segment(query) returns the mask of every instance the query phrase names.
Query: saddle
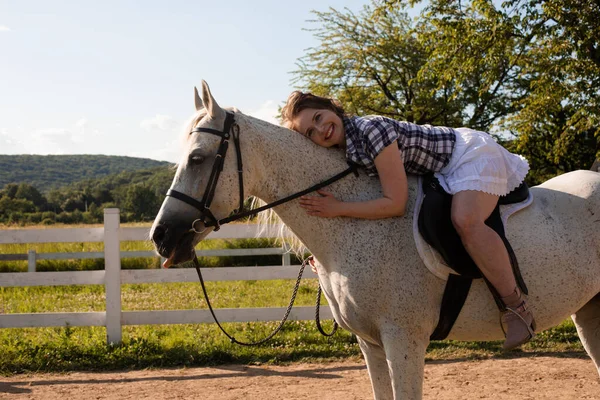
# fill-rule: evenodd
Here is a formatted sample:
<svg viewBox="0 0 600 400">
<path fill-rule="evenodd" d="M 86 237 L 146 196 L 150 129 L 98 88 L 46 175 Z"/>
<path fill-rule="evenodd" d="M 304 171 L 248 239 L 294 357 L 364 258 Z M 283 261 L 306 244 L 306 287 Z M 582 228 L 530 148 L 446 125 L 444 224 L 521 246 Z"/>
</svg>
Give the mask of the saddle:
<svg viewBox="0 0 600 400">
<path fill-rule="evenodd" d="M 424 240 L 438 252 L 449 267 L 457 273 L 449 275 L 443 296 L 439 322 L 430 339 L 435 340 L 442 340 L 447 337 L 455 322 L 467 298 L 473 279 L 484 279 L 494 298 L 499 309 L 503 312 L 504 306 L 497 291 L 483 275 L 464 247 L 460 238 L 451 221 L 451 213 L 452 195 L 447 194 L 433 175 L 426 175 L 423 180 L 424 197 L 418 219 L 418 229 Z M 494 210 L 485 223 L 499 235 L 506 247 L 517 284 L 523 293 L 527 294 L 528 290 L 520 272 L 517 260 L 513 250 L 505 235 L 503 222 L 500 213 L 500 205 L 519 203 L 528 199 L 529 191 L 528 187 L 524 181 L 520 186 L 505 196 L 501 196 Z"/>
</svg>

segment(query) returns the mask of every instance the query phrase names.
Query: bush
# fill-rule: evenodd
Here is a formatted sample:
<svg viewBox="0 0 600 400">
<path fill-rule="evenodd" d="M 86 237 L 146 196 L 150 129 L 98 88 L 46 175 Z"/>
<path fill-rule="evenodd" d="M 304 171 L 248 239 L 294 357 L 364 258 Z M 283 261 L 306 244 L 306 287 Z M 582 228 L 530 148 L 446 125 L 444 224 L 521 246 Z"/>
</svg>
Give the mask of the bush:
<svg viewBox="0 0 600 400">
<path fill-rule="evenodd" d="M 74 222 L 71 213 L 65 212 L 60 212 L 56 217 L 56 222 L 62 223 L 65 224 L 73 224 Z"/>
<path fill-rule="evenodd" d="M 41 222 L 42 218 L 42 213 L 38 212 L 34 213 L 31 213 L 27 214 L 25 221 L 30 224 L 38 224 Z"/>
<path fill-rule="evenodd" d="M 54 212 L 47 211 L 42 213 L 42 220 L 49 219 L 53 220 L 54 222 L 56 219 L 56 213 Z"/>
<path fill-rule="evenodd" d="M 83 223 L 88 224 L 92 224 L 100 222 L 102 222 L 103 221 L 98 219 L 90 212 L 84 212 L 83 215 Z"/>
<path fill-rule="evenodd" d="M 23 213 L 21 212 L 13 212 L 9 214 L 8 219 L 8 223 L 11 224 L 19 224 L 23 222 L 25 218 Z"/>
</svg>

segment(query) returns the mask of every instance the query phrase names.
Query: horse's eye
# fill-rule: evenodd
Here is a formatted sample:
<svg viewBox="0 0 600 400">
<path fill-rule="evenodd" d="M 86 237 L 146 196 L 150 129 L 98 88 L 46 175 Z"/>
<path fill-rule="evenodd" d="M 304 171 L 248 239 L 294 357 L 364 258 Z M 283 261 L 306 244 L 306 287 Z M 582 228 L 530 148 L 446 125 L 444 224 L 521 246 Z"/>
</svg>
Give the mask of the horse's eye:
<svg viewBox="0 0 600 400">
<path fill-rule="evenodd" d="M 195 164 L 193 165 L 198 165 L 204 162 L 205 159 L 204 156 L 198 155 L 191 155 L 190 158 L 190 163 Z"/>
</svg>

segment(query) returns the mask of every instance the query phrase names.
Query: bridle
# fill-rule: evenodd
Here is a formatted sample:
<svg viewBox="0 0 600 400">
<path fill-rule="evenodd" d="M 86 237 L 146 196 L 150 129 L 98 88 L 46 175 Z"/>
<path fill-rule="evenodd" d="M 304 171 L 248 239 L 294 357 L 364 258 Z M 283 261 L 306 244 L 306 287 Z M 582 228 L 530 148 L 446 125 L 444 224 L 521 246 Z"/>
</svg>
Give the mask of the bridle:
<svg viewBox="0 0 600 400">
<path fill-rule="evenodd" d="M 219 131 L 214 129 L 196 127 L 189 133 L 206 132 L 220 137 L 221 139 L 215 158 L 211 174 L 201 201 L 195 199 L 178 191 L 171 189 L 167 191 L 166 196 L 173 197 L 194 207 L 200 211 L 200 217 L 192 222 L 191 232 L 202 233 L 210 226 L 215 226 L 215 231 L 220 229 L 221 221 L 216 219 L 210 209 L 211 204 L 214 196 L 219 177 L 222 171 L 229 144 L 230 137 L 233 137 L 234 144 L 236 148 L 238 169 L 239 191 L 240 201 L 239 208 L 233 212 L 236 214 L 242 212 L 244 199 L 242 154 L 240 146 L 239 133 L 239 127 L 235 122 L 233 114 L 227 111 L 223 130 Z M 205 228 L 200 231 L 195 228 L 197 222 L 202 222 Z"/>
<path fill-rule="evenodd" d="M 173 189 L 167 191 L 166 195 L 187 203 L 200 211 L 200 216 L 192 222 L 190 232 L 202 233 L 209 227 L 214 227 L 215 232 L 219 230 L 222 225 L 239 219 L 257 214 L 262 211 L 272 208 L 327 186 L 351 173 L 358 177 L 357 166 L 349 162 L 349 167 L 340 173 L 320 183 L 301 191 L 256 209 L 244 211 L 243 165 L 239 134 L 239 126 L 235 121 L 234 113 L 226 112 L 224 126 L 222 131 L 208 128 L 196 127 L 189 133 L 204 132 L 219 136 L 221 139 L 210 176 L 203 196 L 201 201 Z M 239 207 L 228 217 L 221 219 L 216 219 L 210 209 L 215 192 L 219 177 L 222 171 L 229 144 L 230 137 L 232 138 L 236 149 L 237 159 L 239 190 Z M 195 229 L 198 221 L 205 226 L 202 230 Z"/>
</svg>

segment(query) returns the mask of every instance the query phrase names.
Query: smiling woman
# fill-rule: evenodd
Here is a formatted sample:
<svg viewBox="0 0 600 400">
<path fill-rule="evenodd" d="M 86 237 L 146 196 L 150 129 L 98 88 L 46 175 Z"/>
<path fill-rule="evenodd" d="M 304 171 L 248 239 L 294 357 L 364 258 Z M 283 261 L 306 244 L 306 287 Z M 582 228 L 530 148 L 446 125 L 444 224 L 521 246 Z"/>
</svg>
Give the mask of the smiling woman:
<svg viewBox="0 0 600 400">
<path fill-rule="evenodd" d="M 383 192 L 381 198 L 359 202 L 338 201 L 330 192 L 320 191 L 321 197 L 303 196 L 301 203 L 309 215 L 328 218 L 341 216 L 369 219 L 377 219 L 404 215 L 408 198 L 407 172 L 419 175 L 434 175 L 445 192 L 453 196 L 451 212 L 452 223 L 468 253 L 491 284 L 492 293 L 497 300 L 507 332 L 506 349 L 513 349 L 534 337 L 535 321 L 523 295 L 524 287 L 518 287 L 506 247 L 500 236 L 485 223 L 497 206 L 499 199 L 521 185 L 529 168 L 527 162 L 523 157 L 510 153 L 498 144 L 486 133 L 463 128 L 454 129 L 445 127 L 416 124 L 380 116 L 361 117 L 346 115 L 341 107 L 332 99 L 295 91 L 290 95 L 282 113 L 285 124 L 323 147 L 339 146 L 344 148 L 348 160 L 364 167 L 370 175 L 379 177 Z"/>
</svg>

